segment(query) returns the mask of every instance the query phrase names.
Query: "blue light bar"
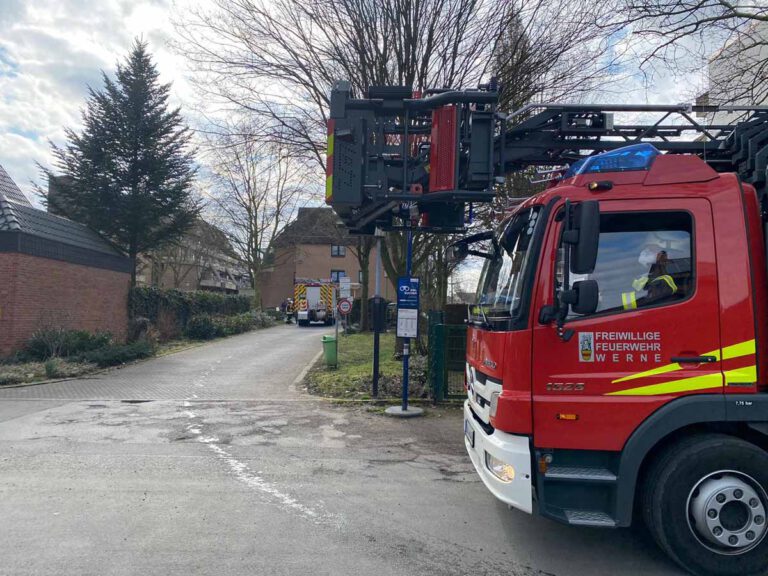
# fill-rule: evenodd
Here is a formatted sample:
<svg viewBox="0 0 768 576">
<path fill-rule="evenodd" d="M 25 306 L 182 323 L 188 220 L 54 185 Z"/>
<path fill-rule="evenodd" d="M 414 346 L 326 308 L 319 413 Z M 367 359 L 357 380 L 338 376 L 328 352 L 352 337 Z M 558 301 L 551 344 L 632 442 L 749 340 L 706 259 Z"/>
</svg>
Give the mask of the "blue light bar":
<svg viewBox="0 0 768 576">
<path fill-rule="evenodd" d="M 583 174 L 613 172 L 648 170 L 655 159 L 660 153 L 655 147 L 647 143 L 627 146 L 577 161 L 567 171 L 564 175 L 565 178 Z"/>
</svg>

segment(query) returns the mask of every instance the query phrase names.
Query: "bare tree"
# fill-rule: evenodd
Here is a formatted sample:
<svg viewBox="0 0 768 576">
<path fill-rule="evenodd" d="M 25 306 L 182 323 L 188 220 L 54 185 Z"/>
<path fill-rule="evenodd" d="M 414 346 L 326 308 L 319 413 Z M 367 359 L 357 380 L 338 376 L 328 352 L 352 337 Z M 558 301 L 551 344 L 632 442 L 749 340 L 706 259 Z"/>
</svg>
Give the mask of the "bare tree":
<svg viewBox="0 0 768 576">
<path fill-rule="evenodd" d="M 223 228 L 242 263 L 247 269 L 254 287 L 254 306 L 261 308 L 260 277 L 276 238 L 292 220 L 299 206 L 304 203 L 306 188 L 308 183 L 306 171 L 301 164 L 276 145 L 262 143 L 249 125 L 240 124 L 236 126 L 229 126 L 226 131 L 210 139 L 208 148 L 213 168 L 211 198 L 222 223 Z"/>
<path fill-rule="evenodd" d="M 734 104 L 760 103 L 768 99 L 768 4 L 762 2 L 719 0 L 614 0 L 613 17 L 603 25 L 624 36 L 631 32 L 629 43 L 638 58 L 641 69 L 654 73 L 658 69 L 679 74 L 694 72 L 709 68 L 709 100 L 718 104 Z"/>
<path fill-rule="evenodd" d="M 213 0 L 213 9 L 186 11 L 176 21 L 181 40 L 178 47 L 195 66 L 197 83 L 207 96 L 228 107 L 268 120 L 260 135 L 314 159 L 321 170 L 324 165 L 330 89 L 336 79 L 348 79 L 358 94 L 364 94 L 369 86 L 390 84 L 407 85 L 420 89 L 431 87 L 470 87 L 506 67 L 525 68 L 528 75 L 537 77 L 536 89 L 512 87 L 526 101 L 538 95 L 577 97 L 614 71 L 607 41 L 593 19 L 601 1 L 575 0 L 384 0 L 377 2 L 358 0 Z"/>
<path fill-rule="evenodd" d="M 497 71 L 510 82 L 510 103 L 555 96 L 576 99 L 614 72 L 608 42 L 594 21 L 594 14 L 603 0 L 313 0 L 213 0 L 213 8 L 184 13 L 178 20 L 179 48 L 194 63 L 199 85 L 210 101 L 261 120 L 258 136 L 313 162 L 319 178 L 325 162 L 327 120 L 331 85 L 338 79 L 347 79 L 359 96 L 371 85 L 407 85 L 417 89 L 433 87 L 473 87 Z M 390 234 L 384 259 L 388 269 L 400 268 L 404 250 L 403 234 Z M 416 261 L 428 258 L 417 253 Z M 418 242 L 426 250 L 431 244 Z"/>
</svg>

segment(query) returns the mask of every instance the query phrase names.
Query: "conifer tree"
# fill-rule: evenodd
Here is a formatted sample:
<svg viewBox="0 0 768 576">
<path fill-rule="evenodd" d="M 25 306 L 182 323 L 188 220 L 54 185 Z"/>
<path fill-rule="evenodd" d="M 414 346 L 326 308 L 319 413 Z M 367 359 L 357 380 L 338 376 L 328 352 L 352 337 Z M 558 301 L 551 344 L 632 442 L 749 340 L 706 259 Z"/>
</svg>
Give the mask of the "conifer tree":
<svg viewBox="0 0 768 576">
<path fill-rule="evenodd" d="M 115 81 L 102 72 L 103 87 L 100 91 L 89 87 L 89 96 L 82 114 L 84 128 L 81 134 L 66 129 L 67 143 L 63 148 L 52 144 L 58 177 L 51 170 L 42 169 L 53 183 L 48 201 L 67 216 L 88 226 L 121 249 L 133 259 L 131 282 L 135 284 L 137 255 L 153 249 L 181 235 L 199 215 L 200 207 L 192 192 L 192 183 L 195 173 L 190 131 L 185 125 L 179 108 L 170 108 L 168 102 L 170 84 L 162 84 L 145 42 L 137 40 L 125 61 L 118 64 Z"/>
</svg>

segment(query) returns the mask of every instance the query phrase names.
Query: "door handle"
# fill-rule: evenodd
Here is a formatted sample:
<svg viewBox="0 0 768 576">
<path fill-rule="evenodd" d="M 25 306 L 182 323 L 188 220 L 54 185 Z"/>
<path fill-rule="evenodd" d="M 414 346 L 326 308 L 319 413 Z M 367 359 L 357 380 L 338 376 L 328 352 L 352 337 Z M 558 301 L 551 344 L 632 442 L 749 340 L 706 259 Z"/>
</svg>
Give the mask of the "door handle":
<svg viewBox="0 0 768 576">
<path fill-rule="evenodd" d="M 670 359 L 672 363 L 691 363 L 695 364 L 708 363 L 713 363 L 717 361 L 717 356 L 674 356 Z"/>
</svg>

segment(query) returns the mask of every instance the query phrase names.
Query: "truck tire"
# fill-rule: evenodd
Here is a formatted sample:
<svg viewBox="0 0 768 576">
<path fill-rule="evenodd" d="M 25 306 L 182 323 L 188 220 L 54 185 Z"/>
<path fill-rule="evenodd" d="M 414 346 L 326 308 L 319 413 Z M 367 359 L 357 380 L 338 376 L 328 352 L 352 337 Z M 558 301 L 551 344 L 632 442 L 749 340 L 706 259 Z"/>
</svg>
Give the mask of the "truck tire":
<svg viewBox="0 0 768 576">
<path fill-rule="evenodd" d="M 738 438 L 722 434 L 701 434 L 683 439 L 668 448 L 653 462 L 641 485 L 643 517 L 649 530 L 661 548 L 683 568 L 698 576 L 753 576 L 765 574 L 768 564 L 768 454 L 757 446 Z"/>
</svg>

